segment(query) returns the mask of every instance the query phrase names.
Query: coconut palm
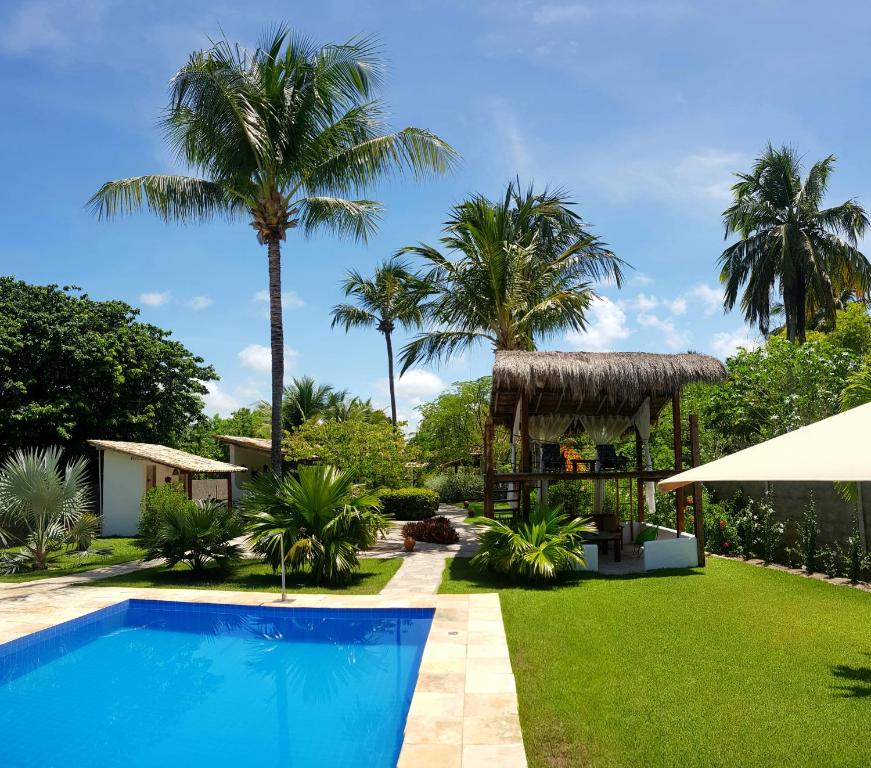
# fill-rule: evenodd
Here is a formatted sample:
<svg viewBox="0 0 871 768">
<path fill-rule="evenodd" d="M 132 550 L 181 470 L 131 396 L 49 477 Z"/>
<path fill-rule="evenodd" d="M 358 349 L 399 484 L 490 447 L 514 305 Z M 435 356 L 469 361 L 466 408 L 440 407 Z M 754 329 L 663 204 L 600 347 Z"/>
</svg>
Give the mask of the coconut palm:
<svg viewBox="0 0 871 768">
<path fill-rule="evenodd" d="M 320 384 L 312 377 L 306 376 L 292 378 L 292 383 L 285 388 L 283 394 L 283 425 L 285 429 L 292 430 L 298 427 L 304 422 L 314 418 L 318 418 L 328 407 L 337 400 L 344 400 L 347 396 L 347 391 L 336 391 L 330 384 Z"/>
<path fill-rule="evenodd" d="M 776 149 L 769 145 L 748 174 L 738 174 L 739 181 L 732 187 L 734 202 L 723 214 L 726 236 L 737 234 L 740 239 L 723 251 L 718 262 L 724 287 L 724 309 L 733 308 L 743 287 L 740 304 L 747 322 L 756 325 L 764 335 L 768 335 L 773 295 L 782 297 L 787 337 L 791 341 L 804 342 L 810 319 L 817 315 L 831 324 L 839 297 L 848 291 L 863 299 L 871 286 L 871 265 L 858 248 L 858 240 L 868 227 L 868 218 L 863 208 L 852 199 L 833 207 L 821 208 L 836 159 L 831 155 L 814 164 L 802 180 L 801 160 L 794 149 L 786 146 Z"/>
<path fill-rule="evenodd" d="M 289 229 L 299 228 L 307 234 L 322 228 L 363 241 L 375 230 L 381 206 L 375 201 L 345 199 L 394 171 L 407 169 L 417 174 L 446 171 L 456 156 L 453 149 L 431 132 L 417 128 L 387 132 L 384 107 L 376 95 L 381 82 L 381 62 L 374 41 L 365 38 L 319 47 L 281 27 L 266 37 L 252 54 L 224 39 L 193 55 L 171 80 L 171 100 L 163 125 L 167 141 L 195 175 L 146 175 L 106 182 L 89 201 L 100 217 L 111 218 L 125 212 L 146 208 L 165 220 L 185 222 L 224 218 L 248 220 L 267 251 L 269 276 L 271 365 L 271 461 L 274 472 L 281 473 L 282 405 L 284 349 L 281 297 L 281 244 Z"/>
<path fill-rule="evenodd" d="M 621 285 L 623 263 L 595 236 L 589 233 L 563 190 L 536 192 L 531 187 L 522 191 L 518 182 L 511 182 L 497 203 L 478 194 L 454 208 L 440 241 L 447 251 L 459 254 L 455 261 L 429 245 L 408 246 L 401 251 L 422 257 L 430 269 L 424 278 L 435 290 L 425 309 L 432 327 L 414 339 L 402 349 L 402 372 L 417 362 L 445 358 L 481 341 L 489 342 L 495 350 L 534 350 L 537 341 L 568 329 L 583 330 L 586 325 L 586 312 L 595 294 L 593 284 L 605 280 Z"/>
<path fill-rule="evenodd" d="M 392 334 L 397 325 L 407 328 L 418 326 L 423 320 L 422 303 L 429 290 L 425 283 L 412 274 L 407 263 L 395 257 L 380 264 L 370 279 L 355 270 L 349 270 L 343 284 L 344 295 L 355 299 L 355 304 L 346 303 L 335 306 L 332 311 L 333 316 L 332 327 L 342 325 L 346 332 L 353 328 L 375 328 L 384 335 L 387 350 L 388 376 L 391 410 L 391 420 L 395 428 L 397 421 Z"/>
<path fill-rule="evenodd" d="M 4 545 L 21 544 L 20 552 L 5 554 L 0 560 L 0 571 L 11 572 L 25 569 L 46 570 L 53 555 L 61 550 L 70 532 L 76 529 L 76 524 L 90 509 L 91 501 L 87 475 L 87 461 L 82 457 L 63 464 L 61 448 L 51 447 L 41 450 L 18 450 L 8 457 L 0 468 L 0 542 Z"/>
<path fill-rule="evenodd" d="M 289 475 L 282 478 L 270 473 L 261 474 L 248 484 L 244 505 L 247 531 L 257 549 L 267 557 L 275 567 L 280 566 L 280 551 L 284 548 L 286 565 L 293 571 L 299 573 L 307 572 L 315 583 L 346 583 L 359 566 L 358 552 L 362 548 L 368 548 L 386 528 L 387 522 L 380 512 L 380 502 L 375 494 L 353 497 L 352 492 L 353 483 L 350 475 L 333 467 L 316 465 L 298 467 L 298 477 Z"/>
</svg>

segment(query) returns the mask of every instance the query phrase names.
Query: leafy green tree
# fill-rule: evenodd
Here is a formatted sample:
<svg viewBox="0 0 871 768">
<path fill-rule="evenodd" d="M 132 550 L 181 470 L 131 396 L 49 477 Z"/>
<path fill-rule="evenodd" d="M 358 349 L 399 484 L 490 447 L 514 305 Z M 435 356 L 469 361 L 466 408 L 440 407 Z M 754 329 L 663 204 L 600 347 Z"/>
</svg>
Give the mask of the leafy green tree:
<svg viewBox="0 0 871 768">
<path fill-rule="evenodd" d="M 261 474 L 249 484 L 244 504 L 247 532 L 257 547 L 277 568 L 281 562 L 280 552 L 283 546 L 287 566 L 295 573 L 308 573 L 314 583 L 345 584 L 359 567 L 359 550 L 373 546 L 379 534 L 386 532 L 387 520 L 380 513 L 380 502 L 375 494 L 353 495 L 353 475 L 329 466 L 303 466 L 298 469 L 298 477 Z"/>
<path fill-rule="evenodd" d="M 622 284 L 622 263 L 598 238 L 589 233 L 563 190 L 535 192 L 531 187 L 522 192 L 518 182 L 511 182 L 498 202 L 477 195 L 456 206 L 443 230 L 442 247 L 458 256 L 455 261 L 430 245 L 409 246 L 401 250 L 421 257 L 429 268 L 426 278 L 434 292 L 426 307 L 431 326 L 402 349 L 402 371 L 419 362 L 443 359 L 483 341 L 490 343 L 495 350 L 534 350 L 537 341 L 568 329 L 583 330 L 586 325 L 586 312 L 595 294 L 591 284 L 604 281 Z"/>
<path fill-rule="evenodd" d="M 491 387 L 491 378 L 487 376 L 473 381 L 455 382 L 451 389 L 441 394 L 432 401 L 417 407 L 422 416 L 418 429 L 410 443 L 421 449 L 424 459 L 435 467 L 456 461 L 470 463 L 472 455 L 479 455 L 483 452 L 484 429 L 489 412 Z M 506 450 L 506 437 L 499 431 L 500 443 L 496 448 L 496 456 L 502 456 Z"/>
<path fill-rule="evenodd" d="M 404 438 L 386 419 L 380 423 L 372 423 L 356 419 L 344 421 L 307 421 L 285 438 L 285 448 L 288 461 L 316 462 L 329 464 L 347 472 L 355 483 L 364 483 L 370 487 L 397 487 L 406 482 L 408 471 L 403 465 L 415 456 L 406 445 Z"/>
<path fill-rule="evenodd" d="M 392 334 L 397 325 L 407 328 L 419 326 L 423 320 L 421 305 L 429 289 L 425 283 L 411 273 L 406 262 L 394 258 L 380 264 L 371 278 L 364 277 L 359 271 L 349 270 L 342 286 L 345 296 L 355 299 L 355 304 L 344 303 L 334 306 L 332 326 L 341 325 L 348 331 L 352 328 L 375 328 L 384 335 L 387 350 L 389 386 L 392 422 L 395 428 L 397 421 L 394 380 L 394 359 L 392 341 Z"/>
<path fill-rule="evenodd" d="M 795 150 L 785 146 L 776 150 L 769 144 L 750 172 L 738 175 L 739 180 L 732 188 L 734 202 L 723 214 L 726 235 L 737 234 L 740 239 L 721 254 L 719 262 L 724 289 L 724 308 L 728 311 L 733 308 L 743 287 L 740 304 L 746 320 L 768 335 L 772 294 L 781 296 L 788 340 L 804 343 L 809 319 L 819 312 L 827 319 L 832 319 L 836 309 L 836 298 L 846 290 L 864 296 L 871 285 L 871 265 L 858 248 L 858 241 L 868 226 L 867 212 L 853 199 L 833 207 L 823 208 L 823 201 L 835 163 L 835 156 L 829 156 L 813 165 L 805 178 L 801 177 L 801 161 Z"/>
<path fill-rule="evenodd" d="M 75 289 L 31 285 L 7 276 L 0 280 L 0 456 L 18 448 L 62 444 L 73 453 L 84 449 L 86 440 L 99 437 L 174 445 L 190 424 L 202 418 L 204 383 L 217 378 L 215 371 L 160 328 L 137 321 L 138 310 L 120 301 L 95 301 Z"/>
<path fill-rule="evenodd" d="M 82 457 L 64 464 L 61 450 L 55 446 L 40 450 L 18 450 L 5 460 L 0 470 L 0 545 L 20 544 L 20 551 L 13 553 L 3 553 L 0 557 L 0 572 L 11 573 L 26 569 L 47 570 L 52 556 L 60 551 L 67 538 L 90 508 L 91 498 L 87 475 L 87 461 Z"/>
<path fill-rule="evenodd" d="M 271 409 L 272 469 L 281 474 L 282 405 L 284 350 L 281 292 L 281 244 L 289 229 L 299 228 L 306 234 L 323 228 L 363 241 L 375 230 L 381 205 L 368 199 L 345 199 L 399 168 L 417 173 L 447 171 L 456 155 L 452 147 L 424 129 L 408 128 L 392 133 L 386 130 L 384 105 L 377 97 L 382 68 L 374 41 L 364 38 L 319 47 L 281 27 L 266 36 L 253 53 L 224 39 L 193 55 L 172 79 L 170 104 L 163 124 L 166 140 L 195 176 L 147 175 L 106 182 L 91 199 L 92 207 L 103 218 L 145 208 L 167 221 L 202 221 L 219 217 L 248 220 L 268 254 L 272 367 Z"/>
<path fill-rule="evenodd" d="M 228 446 L 215 441 L 215 434 L 249 437 L 261 437 L 268 435 L 269 415 L 247 407 L 235 410 L 229 417 L 223 417 L 217 414 L 211 417 L 205 417 L 190 425 L 172 446 L 201 456 L 227 462 L 229 456 Z"/>
</svg>

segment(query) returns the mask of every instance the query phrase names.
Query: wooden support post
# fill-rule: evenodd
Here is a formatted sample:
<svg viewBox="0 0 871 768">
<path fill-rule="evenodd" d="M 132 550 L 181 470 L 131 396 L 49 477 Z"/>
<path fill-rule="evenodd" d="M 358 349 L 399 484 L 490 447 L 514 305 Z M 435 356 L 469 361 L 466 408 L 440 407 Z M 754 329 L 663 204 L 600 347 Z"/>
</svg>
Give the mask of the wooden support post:
<svg viewBox="0 0 871 768">
<path fill-rule="evenodd" d="M 702 487 L 698 482 L 692 485 L 693 514 L 694 530 L 697 544 L 698 564 L 702 568 L 705 564 L 705 542 Z M 699 466 L 700 461 L 698 419 L 697 414 L 689 414 L 689 429 L 691 452 L 691 462 L 693 467 Z"/>
<path fill-rule="evenodd" d="M 683 456 L 681 415 L 680 406 L 680 393 L 679 390 L 672 395 L 674 446 L 674 464 L 675 472 L 678 473 L 682 470 Z M 676 521 L 676 535 L 679 537 L 684 528 L 685 502 L 685 497 L 683 489 L 677 489 L 675 493 Z"/>
<path fill-rule="evenodd" d="M 492 417 L 489 417 L 485 423 L 483 452 L 485 489 L 484 490 L 484 515 L 489 518 L 494 518 L 494 475 L 493 446 L 494 426 Z"/>
<path fill-rule="evenodd" d="M 637 518 L 640 523 L 644 522 L 645 504 L 644 483 L 641 479 L 637 479 Z M 642 454 L 643 450 L 642 439 L 640 434 L 636 428 L 636 439 L 635 443 L 636 455 L 636 470 L 640 473 L 643 468 L 643 458 Z"/>
<path fill-rule="evenodd" d="M 521 432 L 521 455 L 520 459 L 521 473 L 529 473 L 531 470 L 531 452 L 529 428 L 529 400 L 527 394 L 521 393 L 521 400 L 520 428 Z M 520 504 L 520 508 L 522 512 L 522 519 L 528 519 L 530 512 L 530 500 L 529 496 L 530 488 L 526 481 L 521 481 L 520 486 L 521 495 Z"/>
<path fill-rule="evenodd" d="M 227 507 L 228 511 L 232 511 L 233 507 L 233 502 L 232 473 L 227 473 Z"/>
<path fill-rule="evenodd" d="M 193 496 L 192 491 L 192 473 L 188 472 L 186 476 L 186 490 L 188 498 L 192 500 Z"/>
</svg>

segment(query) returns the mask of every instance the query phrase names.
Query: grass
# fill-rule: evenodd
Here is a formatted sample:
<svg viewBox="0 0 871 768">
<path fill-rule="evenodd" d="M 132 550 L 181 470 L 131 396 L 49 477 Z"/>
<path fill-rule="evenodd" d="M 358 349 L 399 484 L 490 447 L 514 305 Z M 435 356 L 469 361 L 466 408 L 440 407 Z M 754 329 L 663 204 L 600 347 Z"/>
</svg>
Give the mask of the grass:
<svg viewBox="0 0 871 768">
<path fill-rule="evenodd" d="M 441 591 L 455 593 L 499 590 L 518 694 L 521 720 L 530 766 L 646 766 L 867 766 L 871 749 L 871 594 L 732 561 L 710 558 L 707 568 L 610 578 L 578 574 L 550 588 L 523 588 L 477 574 L 465 559 L 448 560 Z"/>
<path fill-rule="evenodd" d="M 474 501 L 469 503 L 468 516 L 484 516 L 484 501 Z M 510 511 L 514 508 L 507 502 L 494 502 L 494 511 Z"/>
<path fill-rule="evenodd" d="M 107 566 L 139 560 L 144 556 L 144 550 L 139 546 L 137 538 L 94 538 L 90 549 L 111 548 L 113 553 L 106 555 L 89 555 L 83 558 L 77 553 L 63 551 L 58 558 L 51 563 L 48 570 L 40 571 L 27 571 L 10 575 L 0 575 L 0 582 L 24 582 L 38 579 L 72 575 Z M 20 548 L 14 547 L 0 552 L 18 552 Z"/>
<path fill-rule="evenodd" d="M 185 566 L 180 564 L 172 568 L 160 566 L 89 582 L 87 586 L 104 586 L 150 588 L 191 588 L 242 591 L 280 592 L 280 576 L 274 573 L 269 565 L 259 561 L 245 562 L 229 572 L 221 572 L 216 569 L 209 569 L 204 576 L 196 576 Z M 380 559 L 362 558 L 360 568 L 353 576 L 350 584 L 339 587 L 314 586 L 304 578 L 287 574 L 287 592 L 311 593 L 377 594 L 397 571 L 401 564 L 401 558 Z"/>
</svg>

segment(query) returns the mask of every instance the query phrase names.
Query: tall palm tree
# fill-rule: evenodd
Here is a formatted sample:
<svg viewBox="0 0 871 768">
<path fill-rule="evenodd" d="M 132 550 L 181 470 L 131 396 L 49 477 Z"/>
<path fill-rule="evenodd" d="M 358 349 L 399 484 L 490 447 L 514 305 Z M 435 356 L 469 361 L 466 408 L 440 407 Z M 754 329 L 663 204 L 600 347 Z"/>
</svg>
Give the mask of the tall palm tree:
<svg viewBox="0 0 871 768">
<path fill-rule="evenodd" d="M 195 52 L 171 81 L 171 100 L 163 124 L 166 139 L 197 176 L 149 175 L 106 182 L 89 201 L 99 217 L 108 218 L 144 207 L 165 220 L 188 222 L 222 217 L 249 221 L 268 253 L 272 370 L 271 402 L 272 468 L 281 473 L 281 416 L 284 346 L 281 300 L 281 246 L 288 229 L 299 228 L 306 234 L 323 228 L 363 241 L 375 230 L 381 207 L 376 201 L 345 199 L 395 170 L 409 169 L 416 174 L 445 172 L 457 155 L 451 147 L 431 132 L 414 127 L 388 133 L 383 103 L 377 98 L 382 69 L 376 45 L 367 37 L 319 47 L 281 27 L 269 34 L 252 54 L 224 39 L 205 51 Z"/>
<path fill-rule="evenodd" d="M 347 391 L 336 391 L 330 384 L 320 384 L 312 377 L 306 376 L 292 378 L 292 383 L 284 389 L 283 398 L 283 428 L 291 431 L 306 421 L 319 417 L 332 405 L 347 398 Z"/>
<path fill-rule="evenodd" d="M 387 351 L 388 375 L 391 409 L 391 420 L 395 428 L 397 423 L 392 334 L 398 324 L 406 328 L 419 326 L 423 319 L 421 305 L 429 290 L 426 284 L 411 272 L 407 263 L 395 257 L 380 264 L 370 279 L 355 270 L 349 270 L 343 284 L 345 297 L 353 297 L 357 304 L 339 304 L 333 308 L 332 326 L 341 325 L 348 331 L 353 327 L 375 328 L 384 335 Z"/>
<path fill-rule="evenodd" d="M 498 350 L 533 350 L 538 340 L 567 329 L 583 330 L 586 324 L 585 313 L 595 295 L 593 284 L 604 280 L 622 285 L 622 262 L 595 236 L 589 233 L 564 190 L 534 192 L 532 186 L 522 191 L 518 181 L 509 183 L 503 197 L 496 203 L 479 194 L 455 207 L 443 230 L 442 245 L 459 256 L 454 260 L 429 245 L 408 246 L 401 251 L 421 256 L 430 267 L 425 279 L 435 290 L 425 309 L 431 326 L 402 349 L 402 372 L 417 362 L 442 359 L 484 340 Z"/>
<path fill-rule="evenodd" d="M 827 321 L 833 320 L 839 295 L 848 290 L 863 299 L 871 286 L 871 265 L 858 248 L 858 241 L 868 226 L 868 218 L 863 208 L 853 199 L 833 207 L 821 208 L 836 160 L 833 154 L 814 164 L 802 180 L 801 160 L 794 149 L 785 146 L 775 150 L 770 143 L 749 174 L 738 174 L 739 181 L 732 187 L 734 202 L 723 214 L 726 237 L 735 233 L 741 238 L 723 251 L 718 261 L 724 290 L 724 308 L 728 311 L 735 306 L 740 288 L 744 287 L 740 304 L 746 320 L 768 335 L 773 296 L 781 296 L 788 340 L 804 343 L 809 318 L 820 312 Z"/>
</svg>

